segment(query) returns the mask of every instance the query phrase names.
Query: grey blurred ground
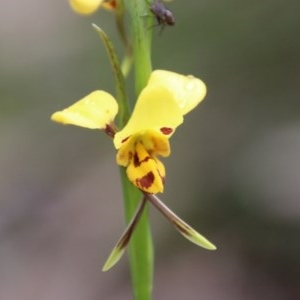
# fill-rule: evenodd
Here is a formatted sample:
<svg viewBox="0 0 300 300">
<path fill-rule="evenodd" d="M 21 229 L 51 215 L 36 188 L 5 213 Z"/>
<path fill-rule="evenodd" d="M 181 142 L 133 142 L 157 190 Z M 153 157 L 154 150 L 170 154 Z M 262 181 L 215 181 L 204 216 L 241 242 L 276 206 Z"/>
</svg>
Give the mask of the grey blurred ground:
<svg viewBox="0 0 300 300">
<path fill-rule="evenodd" d="M 283 1 L 177 1 L 169 4 L 176 17 L 176 27 L 167 29 L 160 35 L 154 27 L 154 67 L 192 74 L 202 78 L 208 85 L 208 94 L 205 102 L 188 116 L 185 123 L 172 138 L 172 156 L 166 160 L 167 172 L 166 192 L 161 198 L 181 216 L 218 245 L 218 252 L 210 253 L 196 247 L 184 240 L 154 209 L 151 213 L 156 252 L 156 263 L 154 299 L 218 300 L 234 299 L 295 300 L 300 298 L 300 221 L 300 94 L 299 90 L 300 68 L 300 2 L 295 0 Z M 132 299 L 127 260 L 123 259 L 114 269 L 107 273 L 100 272 L 102 265 L 124 226 L 118 169 L 114 163 L 115 152 L 109 140 L 99 133 L 72 127 L 63 127 L 50 122 L 48 117 L 53 111 L 65 107 L 94 89 L 100 88 L 113 92 L 112 75 L 103 46 L 89 25 L 94 21 L 109 33 L 119 49 L 113 21 L 108 13 L 102 12 L 90 18 L 81 18 L 72 13 L 64 1 L 12 1 L 0 4 L 0 117 L 0 300 L 61 300 Z"/>
</svg>

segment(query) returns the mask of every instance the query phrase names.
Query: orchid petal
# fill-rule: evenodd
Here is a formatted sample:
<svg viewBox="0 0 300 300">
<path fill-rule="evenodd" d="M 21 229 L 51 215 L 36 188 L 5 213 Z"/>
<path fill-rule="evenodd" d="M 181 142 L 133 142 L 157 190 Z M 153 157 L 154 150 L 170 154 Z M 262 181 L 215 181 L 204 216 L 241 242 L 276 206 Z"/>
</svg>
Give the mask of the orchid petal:
<svg viewBox="0 0 300 300">
<path fill-rule="evenodd" d="M 115 135 L 114 142 L 116 148 L 119 149 L 126 140 L 132 135 L 138 134 L 148 130 L 153 130 L 163 134 L 169 138 L 174 132 L 177 126 L 179 126 L 183 121 L 182 113 L 177 104 L 172 94 L 168 89 L 161 85 L 157 84 L 157 85 L 146 86 L 142 91 L 138 99 L 131 117 L 125 127 Z"/>
<path fill-rule="evenodd" d="M 150 78 L 148 82 L 148 86 L 160 84 L 167 88 L 172 94 L 174 98 L 177 102 L 182 113 L 184 115 L 196 107 L 204 98 L 206 94 L 206 87 L 203 81 L 197 78 L 190 75 L 187 76 L 164 70 L 156 70 L 151 73 Z"/>
<path fill-rule="evenodd" d="M 127 167 L 126 171 L 128 178 L 135 186 L 144 191 L 150 193 L 162 193 L 164 188 L 165 173 L 165 169 L 163 164 L 155 157 L 150 154 L 147 150 L 142 143 L 138 142 L 135 147 L 135 151 L 132 156 Z"/>
<path fill-rule="evenodd" d="M 118 106 L 116 101 L 113 96 L 106 92 L 102 91 L 94 91 L 85 97 L 69 107 L 61 111 L 55 112 L 51 117 L 52 120 L 63 124 L 70 124 L 79 126 L 91 129 L 105 129 L 107 125 L 110 125 L 113 121 L 118 111 Z"/>
</svg>

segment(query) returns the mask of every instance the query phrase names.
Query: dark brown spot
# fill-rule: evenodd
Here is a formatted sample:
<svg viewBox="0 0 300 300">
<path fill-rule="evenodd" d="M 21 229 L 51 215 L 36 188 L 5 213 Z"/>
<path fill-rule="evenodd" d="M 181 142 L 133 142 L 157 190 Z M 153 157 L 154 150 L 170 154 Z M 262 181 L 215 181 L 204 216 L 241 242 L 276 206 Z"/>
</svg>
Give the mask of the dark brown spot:
<svg viewBox="0 0 300 300">
<path fill-rule="evenodd" d="M 110 1 L 113 8 L 116 8 L 117 6 L 117 1 L 115 0 L 114 1 Z"/>
<path fill-rule="evenodd" d="M 120 142 L 122 143 L 126 142 L 129 138 L 131 136 L 129 136 L 125 138 Z"/>
<path fill-rule="evenodd" d="M 168 135 L 172 133 L 173 131 L 173 129 L 168 127 L 163 127 L 161 128 L 160 129 L 160 130 L 163 134 Z"/>
<path fill-rule="evenodd" d="M 128 155 L 129 159 L 129 161 L 132 159 L 133 155 L 132 151 L 129 151 Z"/>
<path fill-rule="evenodd" d="M 140 160 L 137 152 L 135 152 L 133 156 L 133 163 L 135 167 L 139 167 L 142 163 L 147 162 L 150 158 L 151 160 L 151 156 L 147 156 L 142 160 Z"/>
<path fill-rule="evenodd" d="M 137 186 L 140 186 L 143 190 L 143 188 L 148 189 L 153 183 L 155 178 L 153 172 L 150 171 L 150 172 L 146 174 L 146 175 L 139 179 L 136 179 Z"/>
<path fill-rule="evenodd" d="M 109 136 L 113 138 L 114 138 L 116 131 L 114 124 L 106 124 L 106 127 L 104 128 L 104 132 Z"/>
<path fill-rule="evenodd" d="M 161 174 L 157 168 L 157 170 L 163 184 L 165 183 L 165 177 L 161 175 Z"/>
<path fill-rule="evenodd" d="M 117 0 L 108 0 L 104 1 L 108 3 L 104 3 L 106 4 L 112 9 L 116 9 L 117 7 Z"/>
<path fill-rule="evenodd" d="M 140 163 L 139 158 L 137 152 L 135 152 L 133 158 L 133 162 L 135 167 L 141 166 L 140 165 Z"/>
</svg>

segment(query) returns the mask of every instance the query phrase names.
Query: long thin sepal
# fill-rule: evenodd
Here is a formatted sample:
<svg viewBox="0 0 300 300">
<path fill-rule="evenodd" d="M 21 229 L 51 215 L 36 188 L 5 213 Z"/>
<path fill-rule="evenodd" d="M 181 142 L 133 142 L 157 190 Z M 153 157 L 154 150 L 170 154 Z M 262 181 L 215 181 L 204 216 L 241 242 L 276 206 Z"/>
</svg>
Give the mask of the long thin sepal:
<svg viewBox="0 0 300 300">
<path fill-rule="evenodd" d="M 111 41 L 105 32 L 101 28 L 94 24 L 91 24 L 96 31 L 102 40 L 104 44 L 108 54 L 111 64 L 113 72 L 115 78 L 116 88 L 116 98 L 118 101 L 119 107 L 119 111 L 118 116 L 119 126 L 122 127 L 126 124 L 130 114 L 129 103 L 126 93 L 125 86 L 125 80 L 122 71 L 120 63 L 113 45 Z"/>
<path fill-rule="evenodd" d="M 144 193 L 144 194 L 151 203 L 166 217 L 183 236 L 189 240 L 197 245 L 209 250 L 216 250 L 216 246 L 209 241 L 203 236 L 200 234 L 189 225 L 180 218 L 163 203 L 156 195 Z"/>
<path fill-rule="evenodd" d="M 127 227 L 110 254 L 102 269 L 102 271 L 107 271 L 111 268 L 118 262 L 125 252 L 125 251 L 136 226 L 141 216 L 146 203 L 146 197 L 143 197 L 143 199 L 137 209 L 135 213 Z"/>
</svg>

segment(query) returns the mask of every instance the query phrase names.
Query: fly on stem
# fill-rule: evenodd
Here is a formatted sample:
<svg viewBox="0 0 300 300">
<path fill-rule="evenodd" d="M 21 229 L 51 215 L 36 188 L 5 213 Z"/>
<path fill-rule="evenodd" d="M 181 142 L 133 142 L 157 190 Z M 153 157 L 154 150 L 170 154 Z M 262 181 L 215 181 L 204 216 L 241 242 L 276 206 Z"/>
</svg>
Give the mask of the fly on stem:
<svg viewBox="0 0 300 300">
<path fill-rule="evenodd" d="M 155 1 L 151 3 L 145 0 L 149 6 L 149 8 L 151 12 L 155 17 L 157 21 L 157 24 L 156 24 L 151 27 L 155 26 L 159 26 L 161 27 L 160 32 L 160 34 L 165 27 L 166 26 L 174 26 L 175 24 L 175 19 L 173 14 L 170 10 L 165 7 L 163 3 L 158 0 L 155 0 Z"/>
</svg>

